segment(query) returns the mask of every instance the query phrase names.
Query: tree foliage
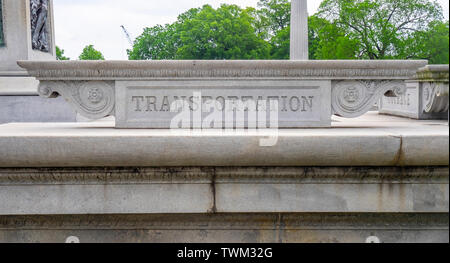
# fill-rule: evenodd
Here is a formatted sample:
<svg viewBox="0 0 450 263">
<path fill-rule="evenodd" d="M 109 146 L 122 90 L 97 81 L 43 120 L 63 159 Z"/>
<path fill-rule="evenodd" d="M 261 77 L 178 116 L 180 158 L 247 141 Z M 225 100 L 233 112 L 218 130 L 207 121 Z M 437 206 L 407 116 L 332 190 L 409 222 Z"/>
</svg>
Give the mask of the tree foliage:
<svg viewBox="0 0 450 263">
<path fill-rule="evenodd" d="M 99 51 L 94 48 L 93 45 L 89 45 L 85 47 L 79 57 L 79 60 L 105 60 L 103 54 Z"/>
<path fill-rule="evenodd" d="M 175 23 L 163 26 L 159 25 L 151 28 L 146 28 L 141 36 L 136 39 L 133 49 L 128 51 L 129 59 L 246 59 L 269 58 L 270 45 L 256 34 L 253 25 L 254 19 L 250 14 L 252 10 L 242 9 L 235 5 L 227 5 L 223 4 L 217 10 L 208 5 L 206 5 L 199 9 L 192 9 L 181 15 Z"/>
<path fill-rule="evenodd" d="M 448 33 L 449 29 L 448 22 L 443 22 L 442 8 L 433 0 L 323 0 L 318 12 L 309 18 L 309 59 L 428 59 L 432 63 L 448 63 Z M 180 15 L 174 23 L 163 26 L 159 25 L 145 29 L 143 34 L 136 39 L 132 50 L 128 50 L 129 59 L 289 59 L 290 45 L 290 0 L 260 0 L 257 7 L 243 9 L 235 5 L 223 5 L 216 9 L 208 5 L 198 8 L 191 9 Z"/>
<path fill-rule="evenodd" d="M 409 38 L 405 42 L 408 44 L 405 44 L 403 50 L 400 51 L 399 57 L 409 59 L 409 58 L 424 59 L 428 59 L 430 64 L 449 64 L 449 22 L 432 21 L 425 30 L 417 31 Z"/>
<path fill-rule="evenodd" d="M 433 21 L 442 19 L 442 9 L 435 1 L 421 0 L 324 0 L 320 6 L 318 16 L 329 21 L 334 24 L 351 39 L 357 41 L 358 49 L 359 53 L 357 58 L 370 59 L 386 59 L 401 58 L 401 51 L 409 41 L 408 41 L 416 32 L 425 30 L 428 24 Z"/>
<path fill-rule="evenodd" d="M 57 45 L 56 48 L 56 59 L 59 60 L 70 60 L 70 58 L 64 56 L 64 52 L 66 52 L 62 49 L 60 49 Z"/>
</svg>

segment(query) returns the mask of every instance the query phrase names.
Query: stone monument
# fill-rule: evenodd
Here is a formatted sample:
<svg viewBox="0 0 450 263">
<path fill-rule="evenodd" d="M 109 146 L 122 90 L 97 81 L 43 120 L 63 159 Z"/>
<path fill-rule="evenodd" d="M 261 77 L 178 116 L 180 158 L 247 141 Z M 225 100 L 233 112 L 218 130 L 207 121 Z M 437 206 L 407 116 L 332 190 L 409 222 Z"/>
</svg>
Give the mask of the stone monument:
<svg viewBox="0 0 450 263">
<path fill-rule="evenodd" d="M 41 123 L 0 125 L 0 242 L 75 242 L 238 243 L 356 242 L 369 243 L 448 243 L 449 193 L 449 133 L 446 121 L 426 122 L 367 114 L 355 120 L 346 119 L 364 115 L 383 96 L 402 96 L 406 91 L 405 81 L 415 77 L 418 69 L 426 66 L 428 61 L 307 61 L 307 45 L 293 44 L 304 52 L 293 53 L 292 61 L 18 61 L 20 65 L 39 81 L 39 94 L 46 98 L 63 97 L 74 110 L 91 120 L 115 115 L 116 121 L 111 119 L 88 123 Z M 256 109 L 258 121 L 278 112 L 279 128 L 306 128 L 265 130 L 260 133 L 249 129 L 198 129 L 197 119 L 244 127 L 252 109 Z M 439 109 L 449 88 L 441 85 L 430 85 L 430 109 Z M 154 129 L 172 127 L 171 120 L 178 118 L 179 108 L 171 105 L 181 106 L 182 119 L 192 119 L 192 129 Z M 45 37 L 35 37 L 35 47 L 45 51 Z M 271 145 L 260 144 L 267 136 L 275 139 Z M 229 115 L 236 121 L 231 123 L 221 117 Z M 35 30 L 43 27 L 36 18 Z M 432 75 L 425 69 L 421 78 Z M 293 1 L 295 6 L 307 1 Z"/>
<path fill-rule="evenodd" d="M 332 114 L 347 118 L 359 117 L 371 110 L 373 105 L 385 95 L 394 97 L 403 94 L 406 89 L 405 80 L 412 78 L 419 68 L 424 67 L 428 62 L 421 60 L 399 61 L 389 61 L 80 61 L 48 62 L 18 61 L 19 65 L 27 69 L 29 73 L 40 81 L 39 94 L 44 97 L 55 98 L 61 96 L 81 115 L 90 119 L 99 119 L 110 116 L 116 116 L 116 128 L 172 128 L 173 120 L 177 118 L 188 120 L 187 128 L 206 128 L 212 117 L 218 125 L 213 128 L 239 127 L 251 127 L 248 121 L 253 113 L 258 120 L 276 121 L 276 128 L 330 127 Z M 187 104 L 186 111 L 175 107 L 179 104 Z M 230 112 L 233 114 L 229 120 L 226 114 Z M 271 117 L 272 112 L 276 113 L 275 120 Z M 246 104 L 240 108 L 239 103 Z M 238 114 L 244 117 L 239 119 Z"/>
<path fill-rule="evenodd" d="M 71 121 L 75 120 L 74 113 L 61 101 L 48 102 L 39 98 L 37 92 L 38 82 L 35 78 L 31 77 L 21 68 L 17 64 L 17 60 L 24 60 L 31 61 L 35 60 L 44 61 L 49 61 L 56 60 L 52 0 L 0 0 L 0 123 L 15 122 L 60 121 Z"/>
<path fill-rule="evenodd" d="M 380 113 L 390 115 L 405 117 L 416 119 L 448 119 L 449 101 L 449 65 L 428 65 L 427 67 L 421 68 L 413 79 L 407 81 L 407 90 L 404 95 L 394 98 L 382 97 L 380 104 Z"/>
</svg>

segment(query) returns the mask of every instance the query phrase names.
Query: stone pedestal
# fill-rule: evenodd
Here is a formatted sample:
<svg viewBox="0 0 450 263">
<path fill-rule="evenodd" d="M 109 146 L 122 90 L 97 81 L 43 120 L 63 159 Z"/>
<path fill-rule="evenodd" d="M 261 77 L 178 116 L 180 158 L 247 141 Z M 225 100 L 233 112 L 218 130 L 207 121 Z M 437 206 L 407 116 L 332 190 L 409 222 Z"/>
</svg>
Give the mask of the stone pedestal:
<svg viewBox="0 0 450 263">
<path fill-rule="evenodd" d="M 18 71 L 24 71 L 15 63 L 19 60 L 55 60 L 56 58 L 53 23 L 53 5 L 52 0 L 27 0 L 1 0 L 3 17 L 3 45 L 0 49 L 0 74 L 6 75 L 5 72 Z M 32 6 L 35 1 L 37 4 L 37 10 Z M 33 39 L 38 43 L 33 46 Z M 33 31 L 32 28 L 34 28 L 39 27 Z M 38 21 L 46 21 L 45 23 Z M 45 43 L 45 47 L 41 46 Z"/>
<path fill-rule="evenodd" d="M 415 78 L 406 82 L 407 86 L 407 90 L 405 94 L 398 97 L 382 97 L 380 104 L 380 113 L 383 114 L 392 115 L 417 119 L 448 119 L 449 101 L 448 93 L 449 87 L 449 69 L 448 65 L 429 65 L 419 70 Z"/>
<path fill-rule="evenodd" d="M 17 122 L 39 122 L 62 121 L 75 121 L 75 113 L 61 100 L 50 102 L 44 100 L 38 96 L 38 81 L 17 65 L 17 60 L 25 60 L 29 61 L 36 60 L 56 60 L 53 19 L 53 0 L 0 0 L 0 96 L 0 123 Z"/>
<path fill-rule="evenodd" d="M 199 132 L 160 130 L 114 129 L 114 122 L 40 124 L 12 124 L 0 125 L 0 242 L 64 242 L 73 236 L 81 242 L 177 242 L 181 243 L 202 242 L 286 243 L 309 242 L 344 242 L 361 243 L 374 239 L 384 243 L 449 242 L 449 131 L 446 121 L 420 121 L 369 113 L 363 117 L 349 120 L 334 117 L 333 128 L 301 129 L 283 129 L 279 131 L 277 144 L 270 147 L 260 147 L 260 140 L 270 134 L 250 134 L 245 131 L 224 134 L 216 130 Z"/>
</svg>

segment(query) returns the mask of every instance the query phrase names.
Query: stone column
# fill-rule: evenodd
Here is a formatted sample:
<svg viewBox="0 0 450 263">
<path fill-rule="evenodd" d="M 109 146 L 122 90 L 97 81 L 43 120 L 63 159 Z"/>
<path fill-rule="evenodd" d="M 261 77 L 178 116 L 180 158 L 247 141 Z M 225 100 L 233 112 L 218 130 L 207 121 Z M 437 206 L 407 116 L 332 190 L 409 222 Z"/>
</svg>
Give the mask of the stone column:
<svg viewBox="0 0 450 263">
<path fill-rule="evenodd" d="M 292 0 L 291 5 L 291 23 L 290 52 L 290 56 L 291 60 L 309 60 L 308 39 L 308 21 L 307 0 Z"/>
</svg>

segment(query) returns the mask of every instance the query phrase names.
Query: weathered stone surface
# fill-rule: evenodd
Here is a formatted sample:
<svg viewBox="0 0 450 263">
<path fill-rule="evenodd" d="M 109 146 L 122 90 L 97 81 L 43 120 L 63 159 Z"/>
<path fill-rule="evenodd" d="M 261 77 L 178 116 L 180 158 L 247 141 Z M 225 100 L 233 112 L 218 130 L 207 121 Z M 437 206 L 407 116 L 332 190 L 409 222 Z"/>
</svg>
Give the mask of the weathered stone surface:
<svg viewBox="0 0 450 263">
<path fill-rule="evenodd" d="M 6 72 L 0 72 L 0 96 L 31 96 L 29 95 L 38 96 L 38 88 L 39 82 L 34 78 L 23 75 L 18 75 L 9 74 Z"/>
<path fill-rule="evenodd" d="M 114 122 L 43 124 L 8 124 L 0 126 L 0 167 L 63 167 L 83 165 L 83 167 L 102 166 L 258 166 L 393 166 L 449 165 L 449 134 L 447 122 L 441 121 L 416 121 L 387 116 L 389 121 L 383 122 L 385 116 L 371 115 L 346 122 L 342 117 L 333 123 L 334 129 L 284 129 L 274 132 L 249 132 L 243 131 L 225 132 L 217 130 L 208 130 L 199 132 L 182 130 L 147 130 L 131 129 L 121 130 L 113 129 Z M 261 147 L 261 139 L 269 137 L 275 139 L 273 147 Z"/>
<path fill-rule="evenodd" d="M 417 119 L 448 119 L 449 102 L 449 98 L 448 94 L 449 90 L 449 70 L 448 65 L 429 65 L 419 70 L 414 80 L 407 81 L 407 89 L 406 93 L 397 97 L 382 97 L 380 104 L 380 113 L 385 114 L 407 117 Z"/>
<path fill-rule="evenodd" d="M 76 115 L 67 103 L 61 98 L 54 100 L 45 100 L 44 98 L 37 96 L 0 96 L 0 124 L 6 123 L 23 122 L 37 123 L 38 122 L 76 122 Z"/>
<path fill-rule="evenodd" d="M 403 214 L 399 213 L 385 214 L 279 214 L 271 213 L 269 214 L 220 214 L 206 215 L 192 214 L 134 215 L 104 215 L 30 216 L 0 216 L 0 242 L 25 243 L 64 243 L 70 237 L 75 238 L 82 243 L 173 243 L 206 243 L 210 242 L 243 243 L 366 243 L 369 237 L 376 237 L 381 243 L 449 243 L 448 227 L 449 219 L 448 213 L 431 213 Z"/>
<path fill-rule="evenodd" d="M 210 185 L 206 184 L 129 184 L 109 185 L 98 184 L 94 185 L 56 185 L 38 186 L 28 185 L 22 186 L 6 185 L 0 185 L 0 214 L 18 215 L 79 214 L 141 214 L 164 213 L 206 213 L 212 207 Z"/>
<path fill-rule="evenodd" d="M 182 101 L 190 105 L 187 115 L 196 115 L 193 105 L 202 104 L 203 97 L 199 98 L 199 103 L 195 103 L 196 92 L 202 92 L 213 99 L 204 101 L 207 105 L 209 101 L 217 103 L 214 97 L 219 98 L 223 108 L 224 100 L 246 102 L 252 102 L 255 106 L 262 102 L 269 104 L 273 101 L 278 102 L 277 119 L 271 117 L 269 121 L 277 122 L 279 128 L 315 127 L 330 126 L 332 113 L 350 119 L 367 113 L 383 95 L 394 96 L 401 95 L 406 90 L 404 80 L 413 76 L 419 67 L 426 65 L 427 61 L 119 61 L 108 61 L 32 62 L 20 61 L 19 64 L 40 81 L 39 94 L 50 99 L 62 95 L 83 116 L 90 119 L 98 119 L 108 116 L 117 116 L 117 128 L 170 128 L 175 113 L 180 113 L 180 109 L 171 107 L 173 102 Z M 252 127 L 248 120 L 235 118 L 236 126 Z M 264 112 L 259 107 L 255 107 L 254 116 Z M 239 111 L 243 114 L 250 113 L 244 107 Z M 200 122 L 216 115 L 207 115 Z"/>
<path fill-rule="evenodd" d="M 448 211 L 448 183 L 439 186 L 423 184 L 418 185 L 414 184 L 366 184 L 362 182 L 358 184 L 335 183 L 331 184 L 279 184 L 275 185 L 267 184 L 247 184 L 243 185 L 237 184 L 219 184 L 216 188 L 216 200 L 217 211 L 229 213 L 250 212 L 254 213 L 269 212 L 288 212 L 292 211 L 299 212 L 374 212 L 443 212 Z"/>
<path fill-rule="evenodd" d="M 423 168 L 425 167 L 409 168 L 332 167 L 328 168 L 290 167 L 237 167 L 231 168 L 209 167 L 180 167 L 160 168 L 100 168 L 30 169 L 0 169 L 0 215 L 20 215 L 119 214 L 204 213 L 310 213 L 317 212 L 340 213 L 421 213 L 425 212 L 446 213 L 449 208 L 448 167 Z"/>
<path fill-rule="evenodd" d="M 38 96 L 38 87 L 39 83 L 35 78 L 27 76 L 23 73 L 15 72 L 0 72 L 0 123 L 23 122 L 76 122 L 76 114 L 63 98 L 59 98 L 55 100 L 47 100 Z"/>
</svg>

